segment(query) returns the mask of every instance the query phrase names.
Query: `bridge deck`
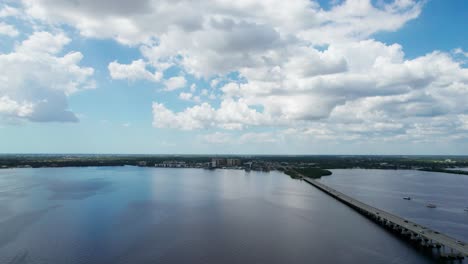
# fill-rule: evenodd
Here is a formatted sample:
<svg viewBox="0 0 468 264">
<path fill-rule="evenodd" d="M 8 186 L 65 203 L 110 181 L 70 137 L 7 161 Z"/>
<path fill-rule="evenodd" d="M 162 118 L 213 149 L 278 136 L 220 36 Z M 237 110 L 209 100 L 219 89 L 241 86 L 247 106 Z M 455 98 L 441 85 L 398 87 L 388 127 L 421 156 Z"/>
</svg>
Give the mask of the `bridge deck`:
<svg viewBox="0 0 468 264">
<path fill-rule="evenodd" d="M 462 243 L 456 239 L 430 229 L 395 215 L 361 202 L 346 195 L 315 180 L 303 177 L 303 180 L 323 191 L 338 200 L 346 204 L 363 212 L 367 212 L 368 214 L 372 214 L 381 219 L 386 220 L 387 223 L 395 225 L 408 230 L 416 234 L 422 238 L 439 244 L 457 251 L 465 256 L 468 256 L 468 246 L 466 243 Z"/>
</svg>

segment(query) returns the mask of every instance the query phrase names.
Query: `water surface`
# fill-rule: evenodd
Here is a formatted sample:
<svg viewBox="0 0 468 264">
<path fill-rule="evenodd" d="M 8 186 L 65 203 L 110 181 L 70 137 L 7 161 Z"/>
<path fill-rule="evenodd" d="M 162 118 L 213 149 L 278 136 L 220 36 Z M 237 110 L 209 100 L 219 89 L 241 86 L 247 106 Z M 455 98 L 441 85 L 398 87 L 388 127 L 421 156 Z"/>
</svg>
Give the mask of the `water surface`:
<svg viewBox="0 0 468 264">
<path fill-rule="evenodd" d="M 468 205 L 468 176 L 464 175 L 410 170 L 376 170 L 354 169 L 333 170 L 332 176 L 322 177 L 320 181 L 363 202 L 398 215 L 447 234 L 455 238 L 468 242 L 468 212 L 464 210 Z M 435 204 L 438 208 L 429 208 L 425 206 L 430 203 Z M 407 196 L 411 196 L 411 201 L 403 200 Z"/>
<path fill-rule="evenodd" d="M 127 167 L 111 167 L 107 168 L 57 168 L 0 170 L 0 263 L 12 264 L 29 263 L 59 264 L 152 263 L 431 263 L 433 259 L 400 240 L 377 225 L 304 182 L 294 180 L 278 172 L 265 173 L 234 170 L 172 169 Z"/>
</svg>

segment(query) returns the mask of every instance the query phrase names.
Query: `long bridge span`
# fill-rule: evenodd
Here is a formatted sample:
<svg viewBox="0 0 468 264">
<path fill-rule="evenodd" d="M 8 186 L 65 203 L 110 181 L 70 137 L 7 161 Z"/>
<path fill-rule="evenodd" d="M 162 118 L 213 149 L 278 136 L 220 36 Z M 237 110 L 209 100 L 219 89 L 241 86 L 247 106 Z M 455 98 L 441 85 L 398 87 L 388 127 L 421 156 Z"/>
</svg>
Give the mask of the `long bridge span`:
<svg viewBox="0 0 468 264">
<path fill-rule="evenodd" d="M 323 184 L 318 181 L 308 178 L 302 175 L 303 180 L 312 185 L 341 202 L 347 205 L 377 223 L 395 232 L 399 235 L 411 241 L 414 241 L 425 247 L 439 249 L 440 257 L 443 258 L 457 260 L 461 260 L 468 256 L 468 246 L 467 244 L 456 239 L 408 220 L 385 211 L 366 204 L 359 201 Z"/>
</svg>

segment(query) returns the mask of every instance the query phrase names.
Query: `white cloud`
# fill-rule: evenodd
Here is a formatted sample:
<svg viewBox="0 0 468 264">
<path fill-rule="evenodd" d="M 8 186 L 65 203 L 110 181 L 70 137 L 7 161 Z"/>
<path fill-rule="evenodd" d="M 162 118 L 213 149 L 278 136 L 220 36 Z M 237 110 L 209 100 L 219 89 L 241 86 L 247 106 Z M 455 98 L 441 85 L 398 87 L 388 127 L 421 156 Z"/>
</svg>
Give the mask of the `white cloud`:
<svg viewBox="0 0 468 264">
<path fill-rule="evenodd" d="M 468 52 L 467 52 L 460 48 L 457 48 L 453 50 L 453 54 L 457 55 L 462 56 L 464 57 L 462 62 L 465 63 L 467 63 L 466 59 L 468 59 Z"/>
<path fill-rule="evenodd" d="M 398 44 L 386 44 L 372 39 L 374 32 L 395 31 L 420 15 L 424 1 L 401 0 L 389 1 L 351 0 L 341 2 L 324 11 L 316 1 L 302 0 L 283 1 L 279 0 L 249 1 L 203 0 L 199 1 L 139 0 L 129 4 L 125 1 L 99 1 L 23 0 L 25 11 L 32 18 L 56 25 L 67 24 L 76 27 L 84 37 L 111 38 L 121 43 L 138 47 L 143 58 L 126 65 L 115 62 L 108 65 L 111 76 L 117 79 L 144 79 L 158 81 L 161 76 L 146 70 L 153 67 L 158 73 L 175 65 L 184 75 L 164 80 L 165 90 L 171 91 L 188 86 L 185 76 L 210 81 L 211 90 L 201 89 L 197 97 L 194 89 L 179 94 L 180 100 L 221 99 L 210 104 L 203 102 L 178 112 L 158 102 L 153 102 L 153 125 L 158 128 L 197 129 L 211 128 L 232 129 L 243 129 L 254 126 L 295 127 L 297 135 L 322 139 L 339 137 L 351 140 L 369 137 L 390 139 L 395 137 L 415 139 L 418 135 L 431 138 L 431 131 L 445 131 L 446 135 L 463 126 L 460 117 L 468 113 L 465 100 L 468 96 L 468 70 L 453 55 L 465 55 L 463 50 L 455 49 L 452 54 L 436 51 L 411 59 L 405 57 L 404 48 Z M 441 127 L 442 120 L 451 126 Z"/>
<path fill-rule="evenodd" d="M 304 33 L 307 39 L 316 39 L 324 43 L 328 43 L 345 40 L 347 38 L 358 38 L 363 39 L 368 37 L 375 32 L 384 31 L 394 31 L 400 28 L 407 22 L 418 17 L 422 9 L 423 1 L 402 1 L 398 0 L 389 2 L 379 2 L 379 6 L 374 6 L 369 0 L 352 0 L 348 1 L 343 1 L 342 4 L 334 6 L 330 11 L 325 11 L 319 12 L 319 16 L 322 23 L 322 31 L 308 31 Z"/>
<path fill-rule="evenodd" d="M 366 37 L 379 30 L 396 30 L 409 20 L 416 18 L 420 12 L 422 4 L 414 1 L 396 1 L 375 7 L 368 1 L 346 1 L 329 11 L 322 10 L 317 3 L 306 0 L 297 0 L 285 2 L 280 0 L 234 2 L 222 0 L 209 1 L 205 0 L 195 2 L 187 0 L 176 1 L 164 0 L 136 0 L 130 4 L 126 1 L 105 0 L 99 1 L 78 0 L 74 1 L 52 0 L 22 0 L 28 15 L 52 23 L 67 23 L 78 28 L 82 34 L 89 37 L 114 38 L 123 43 L 132 44 L 151 41 L 154 36 L 160 36 L 174 29 L 178 29 L 187 33 L 189 38 L 197 34 L 200 45 L 207 44 L 212 49 L 263 49 L 273 44 L 272 38 L 277 32 L 281 35 L 293 32 L 299 32 L 310 41 L 317 33 L 322 33 L 322 37 L 315 40 L 321 42 L 331 39 L 352 36 Z M 208 25 L 214 30 L 206 35 Z M 222 34 L 228 30 L 233 34 Z M 179 43 L 183 46 L 190 43 Z"/>
<path fill-rule="evenodd" d="M 369 40 L 343 45 L 331 45 L 323 52 L 316 51 L 321 59 L 317 63 L 327 63 L 327 54 L 334 54 L 330 61 L 345 61 L 337 64 L 347 66 L 331 73 L 304 74 L 304 68 L 290 62 L 297 59 L 293 56 L 285 60 L 282 66 L 267 68 L 241 69 L 240 74 L 249 81 L 242 83 L 229 82 L 220 88 L 225 98 L 218 109 L 211 107 L 208 116 L 189 116 L 192 107 L 178 113 L 171 112 L 176 119 L 183 116 L 185 120 L 190 119 L 199 125 L 188 128 L 182 124 L 171 126 L 186 129 L 194 129 L 208 127 L 220 127 L 228 129 L 241 129 L 246 126 L 310 126 L 319 121 L 327 123 L 328 119 L 337 122 L 354 122 L 359 123 L 351 133 L 362 133 L 372 131 L 380 133 L 384 131 L 403 134 L 416 117 L 430 119 L 437 116 L 465 113 L 468 108 L 462 100 L 468 96 L 468 71 L 446 53 L 435 52 L 410 60 L 405 60 L 400 45 L 386 45 L 375 41 Z M 242 105 L 242 110 L 235 108 L 230 105 Z M 208 95 L 208 90 L 202 90 L 202 95 Z M 352 128 L 345 123 L 343 127 Z M 365 54 L 365 56 L 356 56 L 356 54 Z M 255 110 L 260 106 L 261 111 Z"/>
<path fill-rule="evenodd" d="M 10 17 L 17 16 L 21 14 L 21 11 L 19 9 L 6 5 L 1 8 L 3 9 L 0 9 L 0 18 L 6 17 Z"/>
<path fill-rule="evenodd" d="M 211 79 L 210 85 L 212 88 L 216 88 L 221 80 L 219 79 L 213 79 L 212 81 Z"/>
<path fill-rule="evenodd" d="M 464 130 L 468 131 L 468 114 L 463 114 L 458 116 L 460 123 L 460 128 Z"/>
<path fill-rule="evenodd" d="M 40 32 L 36 32 L 31 35 L 18 46 L 16 47 L 16 51 L 22 53 L 33 56 L 36 55 L 41 55 L 42 53 L 49 54 L 56 54 L 60 52 L 64 47 L 66 45 L 70 43 L 71 39 L 66 36 L 65 34 L 61 33 L 53 35 L 50 32 L 42 31 Z"/>
<path fill-rule="evenodd" d="M 18 102 L 11 99 L 7 95 L 3 95 L 5 96 L 0 97 L 0 113 L 8 115 L 16 116 L 21 117 L 26 117 L 30 115 L 33 111 L 33 106 L 35 106 L 31 103 L 25 102 Z"/>
<path fill-rule="evenodd" d="M 0 22 L 0 35 L 6 35 L 11 37 L 15 37 L 20 34 L 19 33 L 17 29 L 13 26 L 5 23 L 4 22 Z"/>
<path fill-rule="evenodd" d="M 193 95 L 194 94 L 190 93 L 183 92 L 179 94 L 179 98 L 186 101 L 190 101 L 192 99 Z"/>
<path fill-rule="evenodd" d="M 240 144 L 252 143 L 274 143 L 278 141 L 278 140 L 274 134 L 270 132 L 266 132 L 256 133 L 251 132 L 243 134 L 239 139 Z"/>
<path fill-rule="evenodd" d="M 19 44 L 9 53 L 0 54 L 0 115 L 6 118 L 19 118 L 42 122 L 52 121 L 65 122 L 78 122 L 77 116 L 69 109 L 67 97 L 81 90 L 94 88 L 95 84 L 91 78 L 94 72 L 92 68 L 78 66 L 83 56 L 80 52 L 71 52 L 61 55 L 63 49 L 71 40 L 62 33 L 54 34 L 46 32 L 35 32 Z"/>
<path fill-rule="evenodd" d="M 152 107 L 153 111 L 153 126 L 159 128 L 174 128 L 186 130 L 190 130 L 203 128 L 207 126 L 207 122 L 212 124 L 212 117 L 215 113 L 215 111 L 209 104 L 205 103 L 193 107 L 188 109 L 182 113 L 175 113 L 165 107 L 163 104 L 154 102 L 153 103 Z"/>
<path fill-rule="evenodd" d="M 162 77 L 162 73 L 158 72 L 152 73 L 146 69 L 147 65 L 142 59 L 132 61 L 130 64 L 121 64 L 116 61 L 109 63 L 108 68 L 110 74 L 113 79 L 125 79 L 133 81 L 143 79 L 150 81 L 156 82 L 160 81 Z"/>
<path fill-rule="evenodd" d="M 232 143 L 232 139 L 233 139 L 231 134 L 220 132 L 214 132 L 214 133 L 202 135 L 201 138 L 204 142 L 212 144 L 221 144 Z"/>
<path fill-rule="evenodd" d="M 166 92 L 167 91 L 171 91 L 179 89 L 185 87 L 187 82 L 184 76 L 176 76 L 168 79 L 164 82 Z"/>
<path fill-rule="evenodd" d="M 153 126 L 160 128 L 166 127 L 187 130 L 199 129 L 213 127 L 218 127 L 226 129 L 241 129 L 246 125 L 256 125 L 267 124 L 271 122 L 268 116 L 249 108 L 245 103 L 241 101 L 226 100 L 221 103 L 220 109 L 214 109 L 209 103 L 204 103 L 188 108 L 181 112 L 175 113 L 167 108 L 162 104 L 155 102 L 153 104 Z"/>
<path fill-rule="evenodd" d="M 179 95 L 179 97 L 181 100 L 194 102 L 196 103 L 200 103 L 201 101 L 201 100 L 200 96 L 194 96 L 192 93 L 182 92 Z"/>
</svg>

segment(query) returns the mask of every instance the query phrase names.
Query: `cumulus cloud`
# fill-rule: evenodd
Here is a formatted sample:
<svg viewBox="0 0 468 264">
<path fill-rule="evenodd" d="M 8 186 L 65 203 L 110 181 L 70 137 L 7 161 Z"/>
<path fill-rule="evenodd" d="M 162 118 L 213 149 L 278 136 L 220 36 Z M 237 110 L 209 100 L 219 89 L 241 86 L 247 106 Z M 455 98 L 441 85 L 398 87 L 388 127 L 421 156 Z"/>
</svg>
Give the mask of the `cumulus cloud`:
<svg viewBox="0 0 468 264">
<path fill-rule="evenodd" d="M 173 91 L 178 89 L 183 88 L 186 86 L 187 82 L 184 76 L 176 76 L 168 79 L 164 82 L 166 92 L 167 91 Z"/>
<path fill-rule="evenodd" d="M 196 106 L 190 107 L 181 112 L 173 112 L 164 105 L 156 102 L 153 103 L 153 126 L 160 128 L 168 127 L 188 130 L 216 127 L 227 129 L 241 129 L 245 126 L 254 125 L 266 125 L 272 122 L 269 116 L 266 115 L 248 107 L 243 101 L 225 100 L 221 103 L 220 109 L 216 109 L 206 102 Z"/>
<path fill-rule="evenodd" d="M 202 141 L 207 143 L 214 144 L 225 144 L 231 142 L 233 138 L 231 134 L 220 132 L 216 132 L 214 133 L 206 134 L 201 136 Z"/>
<path fill-rule="evenodd" d="M 467 70 L 463 68 L 446 53 L 434 52 L 412 60 L 405 60 L 400 45 L 387 45 L 374 41 L 360 41 L 351 45 L 339 46 L 330 46 L 324 53 L 333 51 L 336 57 L 346 61 L 346 71 L 329 74 L 324 73 L 304 78 L 293 78 L 303 74 L 301 67 L 279 67 L 263 71 L 258 69 L 241 71 L 248 81 L 244 83 L 227 83 L 220 89 L 226 97 L 217 110 L 210 106 L 209 116 L 193 116 L 189 115 L 193 107 L 178 113 L 171 113 L 177 118 L 183 116 L 188 119 L 193 119 L 198 125 L 194 127 L 188 127 L 181 124 L 177 127 L 184 129 L 190 129 L 210 127 L 233 128 L 241 129 L 246 126 L 316 126 L 316 122 L 326 123 L 329 131 L 346 131 L 356 137 L 371 133 L 375 135 L 406 134 L 429 135 L 422 132 L 421 124 L 440 116 L 466 113 L 468 109 L 462 101 L 468 95 Z M 242 110 L 226 107 L 233 104 L 243 106 Z M 446 134 L 452 133 L 451 128 L 445 127 Z M 357 53 L 367 55 L 356 58 Z M 224 118 L 219 118 L 219 113 L 224 113 Z M 258 106 L 264 110 L 259 113 Z"/>
<path fill-rule="evenodd" d="M 468 52 L 467 52 L 460 48 L 457 48 L 453 50 L 453 52 L 455 55 L 459 55 L 465 57 L 463 58 L 468 58 Z M 464 61 L 465 63 L 467 62 L 465 61 Z"/>
<path fill-rule="evenodd" d="M 21 117 L 25 117 L 29 115 L 33 112 L 33 105 L 32 103 L 24 102 L 18 102 L 13 100 L 9 98 L 10 97 L 5 95 L 1 97 L 0 98 L 0 113 L 6 114 L 9 115 Z"/>
<path fill-rule="evenodd" d="M 11 37 L 15 37 L 20 34 L 19 33 L 17 29 L 13 26 L 5 23 L 4 22 L 0 22 L 0 35 L 6 35 Z"/>
<path fill-rule="evenodd" d="M 17 8 L 8 5 L 4 5 L 0 10 L 0 18 L 9 17 L 19 16 L 21 13 L 21 11 Z"/>
<path fill-rule="evenodd" d="M 95 84 L 91 78 L 94 72 L 92 68 L 78 66 L 83 56 L 80 52 L 69 52 L 65 54 L 61 54 L 65 45 L 69 43 L 70 39 L 62 33 L 54 34 L 47 32 L 35 32 L 20 43 L 9 53 L 0 54 L 0 116 L 11 119 L 27 119 L 31 121 L 44 122 L 52 121 L 63 122 L 76 122 L 79 118 L 69 109 L 67 97 L 81 90 L 94 88 Z"/>
<path fill-rule="evenodd" d="M 183 92 L 179 94 L 179 98 L 186 101 L 190 101 L 192 99 L 193 95 L 192 93 L 187 93 Z"/>
<path fill-rule="evenodd" d="M 142 59 L 132 61 L 130 64 L 121 64 L 116 61 L 109 63 L 108 68 L 110 74 L 113 79 L 125 79 L 133 81 L 143 79 L 150 81 L 156 82 L 160 81 L 162 77 L 162 73 L 158 72 L 153 73 L 147 70 L 147 65 Z"/>
</svg>

